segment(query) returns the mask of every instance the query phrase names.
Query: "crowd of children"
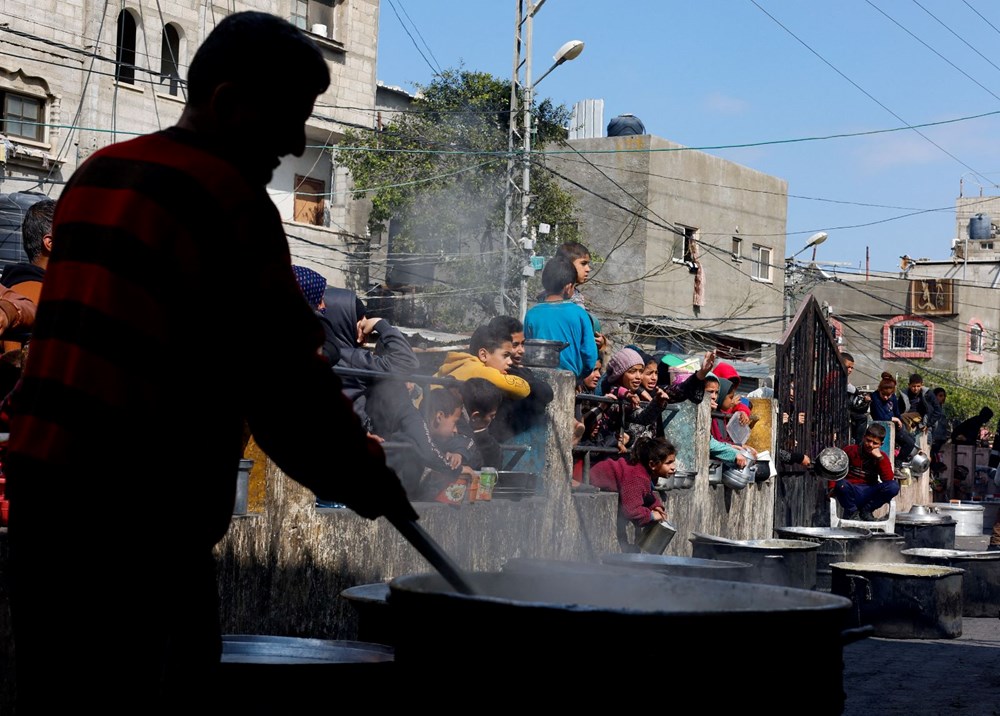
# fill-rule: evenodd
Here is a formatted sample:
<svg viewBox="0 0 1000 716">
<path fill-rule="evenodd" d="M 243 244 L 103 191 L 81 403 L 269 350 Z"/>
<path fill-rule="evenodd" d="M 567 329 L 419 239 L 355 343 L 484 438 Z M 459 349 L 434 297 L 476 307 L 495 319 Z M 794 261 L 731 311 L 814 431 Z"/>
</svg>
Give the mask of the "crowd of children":
<svg viewBox="0 0 1000 716">
<path fill-rule="evenodd" d="M 343 377 L 345 392 L 372 435 L 383 442 L 390 465 L 397 471 L 411 500 L 461 504 L 476 498 L 483 468 L 501 469 L 504 462 L 503 447 L 523 447 L 529 469 L 544 470 L 544 451 L 530 443 L 544 438 L 546 407 L 553 399 L 553 387 L 523 363 L 526 339 L 556 340 L 565 346 L 559 353 L 559 368 L 571 372 L 577 380 L 577 393 L 573 486 L 582 485 L 584 454 L 589 453 L 589 488 L 617 492 L 621 524 L 631 523 L 638 529 L 667 515 L 655 488 L 656 481 L 676 470 L 676 449 L 665 433 L 664 411 L 669 404 L 686 400 L 700 404 L 707 393 L 714 414 L 710 446 L 711 456 L 743 467 L 747 451 L 730 438 L 726 428 L 728 416 L 735 413 L 744 424 L 750 420 L 749 408 L 735 399 L 739 376 L 731 365 L 717 361 L 714 352 L 706 352 L 700 366 L 683 379 L 675 380 L 661 354 L 651 355 L 635 344 L 611 352 L 598 320 L 587 311 L 579 287 L 590 278 L 591 252 L 577 241 L 561 245 L 542 270 L 543 293 L 521 321 L 511 316 L 499 316 L 473 330 L 467 350 L 449 350 L 427 386 L 408 382 L 419 363 L 402 334 L 384 319 L 368 319 L 364 302 L 351 290 L 326 288 L 314 272 L 295 267 L 301 289 L 328 329 L 329 357 L 335 368 L 360 368 L 381 373 L 381 378 L 347 372 Z"/>
</svg>

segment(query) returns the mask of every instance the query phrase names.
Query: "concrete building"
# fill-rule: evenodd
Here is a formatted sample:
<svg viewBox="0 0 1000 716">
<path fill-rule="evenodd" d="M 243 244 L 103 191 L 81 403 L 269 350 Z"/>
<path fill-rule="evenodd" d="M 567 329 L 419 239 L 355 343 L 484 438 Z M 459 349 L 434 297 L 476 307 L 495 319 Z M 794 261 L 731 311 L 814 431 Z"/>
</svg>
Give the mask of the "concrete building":
<svg viewBox="0 0 1000 716">
<path fill-rule="evenodd" d="M 997 240 L 998 227 L 990 217 L 1000 215 L 1000 197 L 959 198 L 956 204 L 956 233 L 949 245 L 942 243 L 942 253 L 951 248 L 949 259 L 914 258 L 903 255 L 898 276 L 879 275 L 876 279 L 857 275 L 839 275 L 837 281 L 826 280 L 814 271 L 810 277 L 816 299 L 826 304 L 835 333 L 840 337 L 841 347 L 856 358 L 854 384 L 876 384 L 883 369 L 904 377 L 914 372 L 934 371 L 958 376 L 964 373 L 991 375 L 999 372 L 998 335 L 1000 320 L 1000 244 Z"/>
<path fill-rule="evenodd" d="M 787 187 L 786 181 L 655 136 L 647 134 L 572 140 L 545 156 L 546 165 L 563 179 L 563 186 L 577 198 L 583 241 L 598 260 L 583 292 L 588 306 L 603 322 L 617 322 L 634 340 L 651 345 L 664 336 L 692 348 L 717 337 L 736 351 L 751 351 L 780 337 L 782 330 Z M 704 338 L 686 344 L 693 331 Z"/>
<path fill-rule="evenodd" d="M 374 128 L 375 76 L 379 0 L 313 0 L 239 1 L 219 5 L 191 0 L 168 0 L 152 5 L 129 0 L 121 4 L 97 4 L 76 0 L 5 0 L 3 24 L 0 28 L 0 106 L 3 110 L 0 146 L 0 194 L 34 191 L 56 198 L 72 171 L 93 152 L 108 144 L 167 127 L 176 121 L 184 105 L 186 69 L 198 46 L 223 16 L 245 10 L 267 11 L 286 18 L 309 33 L 328 61 L 332 78 L 330 89 L 319 97 L 307 128 L 308 147 L 302 158 L 286 157 L 275 173 L 268 190 L 284 219 L 294 260 L 320 271 L 333 285 L 346 285 L 356 268 L 351 246 L 365 234 L 366 216 L 349 201 L 346 171 L 334 164 L 330 149 L 342 139 L 345 128 Z"/>
</svg>

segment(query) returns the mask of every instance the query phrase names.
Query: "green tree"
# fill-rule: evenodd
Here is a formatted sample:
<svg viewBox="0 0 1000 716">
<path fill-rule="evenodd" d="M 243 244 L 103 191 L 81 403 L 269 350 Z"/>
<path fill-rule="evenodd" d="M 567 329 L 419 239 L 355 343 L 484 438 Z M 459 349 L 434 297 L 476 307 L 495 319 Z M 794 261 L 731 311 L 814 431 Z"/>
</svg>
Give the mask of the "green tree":
<svg viewBox="0 0 1000 716">
<path fill-rule="evenodd" d="M 509 186 L 519 186 L 521 156 L 517 157 L 515 177 L 508 176 L 508 138 L 510 114 L 510 83 L 485 73 L 454 69 L 442 72 L 432 83 L 421 88 L 413 104 L 378 132 L 349 131 L 337 153 L 338 161 L 349 169 L 354 182 L 355 197 L 370 199 L 369 232 L 374 235 L 385 231 L 390 224 L 390 267 L 386 277 L 391 289 L 401 284 L 420 284 L 420 297 L 428 327 L 463 331 L 496 314 L 501 280 L 508 292 L 507 312 L 517 304 L 517 288 L 523 262 L 519 249 L 510 243 L 507 276 L 502 276 L 505 202 Z M 536 252 L 551 256 L 554 241 L 575 240 L 578 236 L 573 200 L 542 170 L 542 158 L 533 152 L 532 191 L 529 226 L 543 222 L 558 227 L 558 235 L 540 236 Z M 533 150 L 564 135 L 569 111 L 545 99 L 532 108 L 536 132 L 532 139 Z M 514 229 L 519 232 L 519 211 Z"/>
<path fill-rule="evenodd" d="M 1000 415 L 1000 375 L 989 375 L 977 374 L 970 371 L 964 371 L 956 375 L 941 374 L 924 368 L 922 372 L 926 385 L 933 388 L 941 387 L 946 390 L 946 399 L 944 409 L 946 417 L 955 423 L 978 415 L 982 407 L 986 406 Z"/>
</svg>

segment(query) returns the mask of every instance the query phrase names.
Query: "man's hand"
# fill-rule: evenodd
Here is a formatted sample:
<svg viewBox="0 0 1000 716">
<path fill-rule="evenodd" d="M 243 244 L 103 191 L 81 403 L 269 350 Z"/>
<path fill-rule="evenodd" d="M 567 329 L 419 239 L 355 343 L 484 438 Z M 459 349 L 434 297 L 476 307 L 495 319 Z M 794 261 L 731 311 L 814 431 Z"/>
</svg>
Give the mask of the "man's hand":
<svg viewBox="0 0 1000 716">
<path fill-rule="evenodd" d="M 451 469 L 456 469 L 461 465 L 462 461 L 462 456 L 457 453 L 446 452 L 444 456 L 446 462 Z"/>
<path fill-rule="evenodd" d="M 810 467 L 811 461 L 808 455 L 804 455 L 802 459 L 801 464 L 806 467 Z"/>
<path fill-rule="evenodd" d="M 375 326 L 381 319 L 377 317 L 366 317 L 359 320 L 357 324 L 357 336 L 356 340 L 359 345 L 364 344 L 374 330 Z"/>
</svg>

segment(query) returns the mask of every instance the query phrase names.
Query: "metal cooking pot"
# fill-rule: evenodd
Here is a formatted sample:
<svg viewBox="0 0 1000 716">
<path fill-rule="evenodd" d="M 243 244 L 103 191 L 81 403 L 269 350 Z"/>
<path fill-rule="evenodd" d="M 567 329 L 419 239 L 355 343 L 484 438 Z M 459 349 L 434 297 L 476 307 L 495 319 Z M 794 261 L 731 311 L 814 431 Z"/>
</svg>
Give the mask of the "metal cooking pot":
<svg viewBox="0 0 1000 716">
<path fill-rule="evenodd" d="M 774 528 L 775 535 L 780 538 L 805 540 L 817 543 L 818 547 L 816 555 L 816 589 L 829 592 L 831 584 L 830 564 L 836 562 L 853 561 L 872 534 L 870 530 L 859 528 L 791 527 Z"/>
<path fill-rule="evenodd" d="M 523 344 L 525 350 L 522 360 L 523 364 L 530 367 L 559 368 L 559 355 L 562 350 L 570 345 L 566 342 L 554 340 L 534 339 L 526 339 Z"/>
<path fill-rule="evenodd" d="M 927 455 L 920 451 L 917 455 L 911 458 L 907 465 L 912 476 L 915 477 L 922 475 L 929 469 L 931 460 Z"/>
<path fill-rule="evenodd" d="M 509 653 L 520 675 L 546 675 L 531 682 L 541 702 L 558 700 L 562 707 L 591 708 L 596 690 L 579 684 L 580 671 L 613 655 L 627 655 L 632 664 L 663 664 L 664 641 L 635 635 L 669 634 L 669 650 L 692 664 L 718 663 L 719 643 L 705 635 L 726 634 L 726 661 L 735 664 L 781 664 L 783 681 L 809 683 L 814 713 L 843 714 L 843 644 L 861 634 L 842 631 L 852 603 L 840 596 L 760 584 L 644 573 L 602 574 L 484 573 L 470 574 L 476 595 L 460 595 L 437 574 L 413 574 L 391 580 L 389 601 L 397 612 L 399 628 L 395 653 L 400 690 L 440 683 L 455 703 L 481 701 L 486 688 L 492 708 L 524 708 L 524 691 L 517 688 L 494 688 L 496 675 L 490 672 Z M 717 669 L 691 669 L 685 672 L 685 685 L 695 693 L 712 694 L 713 708 L 743 712 L 774 707 L 774 692 L 768 689 L 719 689 Z"/>
<path fill-rule="evenodd" d="M 896 515 L 894 531 L 904 537 L 905 543 L 904 549 L 921 548 L 954 549 L 957 522 L 950 516 L 939 514 L 927 506 L 919 505 L 914 505 L 910 511 Z"/>
<path fill-rule="evenodd" d="M 636 544 L 643 553 L 657 555 L 661 555 L 665 550 L 677 532 L 676 527 L 666 519 L 648 524 L 642 528 L 636 540 Z"/>
<path fill-rule="evenodd" d="M 316 685 L 330 683 L 347 683 L 361 692 L 374 693 L 395 681 L 394 649 L 387 645 L 352 641 L 315 639 L 280 636 L 228 634 L 222 636 L 222 654 L 218 677 L 221 693 L 226 696 L 227 713 L 292 713 L 305 709 L 314 712 L 329 709 L 330 693 Z"/>
<path fill-rule="evenodd" d="M 602 556 L 602 563 L 632 569 L 638 571 L 653 571 L 659 574 L 739 581 L 750 581 L 752 567 L 751 563 L 709 559 L 704 559 L 665 555 L 640 554 L 636 553 L 609 553 Z"/>
<path fill-rule="evenodd" d="M 380 582 L 354 586 L 340 592 L 340 596 L 347 600 L 355 610 L 358 619 L 357 638 L 363 642 L 393 645 L 394 629 L 392 623 L 392 615 L 387 602 L 389 591 L 388 583 Z"/>
<path fill-rule="evenodd" d="M 916 548 L 904 550 L 901 553 L 907 562 L 918 564 L 935 564 L 963 570 L 962 583 L 963 604 L 962 615 L 966 617 L 983 617 L 996 618 L 1000 612 L 1000 552 L 971 552 L 956 550 Z"/>
<path fill-rule="evenodd" d="M 839 448 L 833 447 L 827 447 L 820 451 L 815 460 L 812 464 L 814 473 L 818 477 L 828 480 L 836 481 L 844 478 L 847 474 L 849 470 L 849 459 L 845 451 Z"/>
<path fill-rule="evenodd" d="M 735 490 L 742 490 L 750 483 L 755 481 L 756 465 L 756 459 L 747 451 L 739 451 L 748 460 L 743 468 L 739 468 L 736 463 L 726 463 L 723 468 L 722 473 L 722 484 Z"/>
<path fill-rule="evenodd" d="M 812 541 L 784 539 L 758 540 L 721 540 L 695 532 L 689 539 L 692 544 L 692 555 L 698 558 L 748 562 L 754 566 L 752 581 L 762 583 L 812 590 L 816 587 L 817 552 L 819 545 Z"/>
<path fill-rule="evenodd" d="M 901 563 L 874 563 L 842 562 L 831 564 L 832 576 L 831 592 L 851 599 L 854 605 L 851 625 L 871 625 L 876 636 L 891 638 L 933 639 L 954 638 L 962 635 L 962 584 L 963 570 L 943 566 Z"/>
</svg>

